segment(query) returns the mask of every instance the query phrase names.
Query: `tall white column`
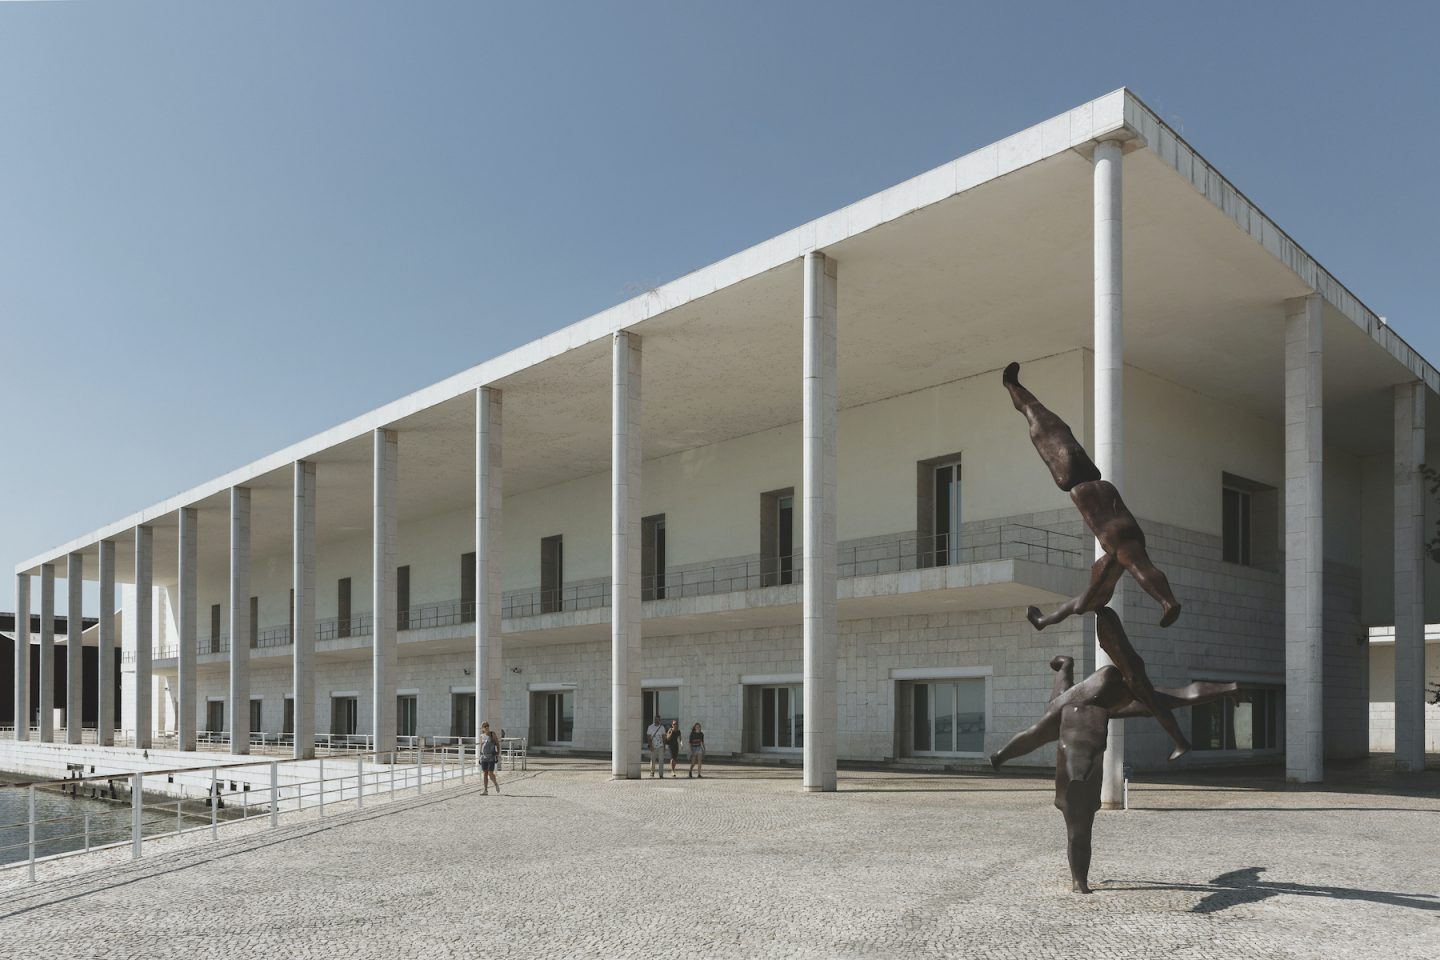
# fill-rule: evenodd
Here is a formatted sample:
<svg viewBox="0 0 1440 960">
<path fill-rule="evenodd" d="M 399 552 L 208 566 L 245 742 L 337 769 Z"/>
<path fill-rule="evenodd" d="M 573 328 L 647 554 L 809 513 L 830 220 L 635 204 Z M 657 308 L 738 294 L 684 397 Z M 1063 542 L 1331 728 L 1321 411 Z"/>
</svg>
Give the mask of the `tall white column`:
<svg viewBox="0 0 1440 960">
<path fill-rule="evenodd" d="M 1425 552 L 1425 511 L 1426 493 L 1420 469 L 1425 460 L 1426 390 L 1423 383 L 1414 381 L 1394 387 L 1394 495 L 1395 761 L 1398 771 L 1423 771 L 1425 760 L 1425 569 L 1428 562 Z"/>
<path fill-rule="evenodd" d="M 15 736 L 17 740 L 28 740 L 31 720 L 29 675 L 30 621 L 30 576 L 26 574 L 17 574 L 15 633 L 16 637 L 14 662 L 15 688 L 14 702 L 15 710 Z"/>
<path fill-rule="evenodd" d="M 230 712 L 231 752 L 235 754 L 248 754 L 250 750 L 250 615 L 251 517 L 251 490 L 247 487 L 235 486 L 230 489 L 229 612 L 229 674 L 228 705 Z"/>
<path fill-rule="evenodd" d="M 1285 568 L 1286 779 L 1291 782 L 1319 782 L 1323 777 L 1323 483 L 1322 303 L 1318 294 L 1287 301 L 1285 360 Z"/>
<path fill-rule="evenodd" d="M 106 539 L 98 543 L 99 610 L 98 614 L 97 743 L 108 747 L 114 743 L 114 718 L 116 681 L 115 648 L 115 541 Z"/>
<path fill-rule="evenodd" d="M 1122 145 L 1117 141 L 1101 141 L 1095 146 L 1093 179 L 1094 417 L 1094 460 L 1103 477 L 1122 490 L 1125 485 L 1123 448 L 1124 430 L 1123 391 L 1124 355 L 1123 318 L 1123 214 Z M 1102 782 L 1102 808 L 1117 809 L 1123 805 L 1123 769 L 1125 754 L 1124 720 L 1110 721 Z M 1117 588 L 1109 605 L 1123 618 L 1123 588 Z M 1097 644 L 1095 654 L 1097 667 L 1111 662 Z M 1096 542 L 1097 559 L 1104 549 Z"/>
<path fill-rule="evenodd" d="M 612 349 L 612 778 L 638 779 L 641 774 L 640 736 L 643 732 L 641 674 L 642 621 L 641 564 L 641 500 L 642 441 L 641 410 L 642 352 L 640 336 L 621 330 L 614 335 Z"/>
<path fill-rule="evenodd" d="M 500 565 L 503 512 L 503 473 L 502 440 L 503 420 L 502 391 L 482 386 L 476 393 L 476 505 L 475 622 L 476 736 L 480 722 L 490 721 L 492 728 L 503 728 L 503 690 L 502 587 Z"/>
<path fill-rule="evenodd" d="M 65 716 L 66 720 L 66 742 L 72 744 L 82 743 L 83 695 L 83 575 L 84 566 L 83 555 L 75 551 L 67 555 L 67 633 L 66 656 L 67 664 Z"/>
<path fill-rule="evenodd" d="M 374 431 L 373 453 L 372 608 L 374 612 L 372 706 L 374 749 L 385 752 L 394 748 L 396 735 L 397 643 L 398 616 L 396 571 L 397 529 L 398 434 L 395 430 L 382 428 Z"/>
<path fill-rule="evenodd" d="M 39 740 L 43 743 L 52 743 L 54 738 L 54 564 L 43 564 L 41 570 L 41 605 L 39 654 L 40 658 L 38 699 L 39 721 Z"/>
<path fill-rule="evenodd" d="M 138 525 L 135 529 L 135 621 L 133 628 L 135 635 L 135 676 L 134 715 L 131 719 L 134 733 L 134 747 L 145 750 L 152 746 L 153 724 L 152 700 L 153 680 L 153 528 L 147 525 Z M 128 623 L 126 629 L 133 629 Z"/>
<path fill-rule="evenodd" d="M 178 586 L 176 598 L 178 685 L 176 728 L 178 749 L 184 751 L 196 750 L 198 715 L 197 702 L 197 668 L 198 510 L 192 507 L 181 507 L 178 512 L 177 562 Z"/>
<path fill-rule="evenodd" d="M 804 731 L 803 758 L 803 784 L 806 791 L 832 791 L 836 789 L 838 620 L 837 615 L 837 418 L 838 402 L 837 361 L 838 275 L 836 261 L 821 252 L 806 253 L 803 266 L 803 462 L 802 523 Z"/>
<path fill-rule="evenodd" d="M 315 756 L 315 680 L 314 675 L 316 539 L 315 520 L 316 498 L 316 464 L 301 460 L 293 464 L 293 522 L 292 543 L 293 565 L 292 585 L 293 593 L 293 720 L 294 758 L 309 759 Z"/>
</svg>

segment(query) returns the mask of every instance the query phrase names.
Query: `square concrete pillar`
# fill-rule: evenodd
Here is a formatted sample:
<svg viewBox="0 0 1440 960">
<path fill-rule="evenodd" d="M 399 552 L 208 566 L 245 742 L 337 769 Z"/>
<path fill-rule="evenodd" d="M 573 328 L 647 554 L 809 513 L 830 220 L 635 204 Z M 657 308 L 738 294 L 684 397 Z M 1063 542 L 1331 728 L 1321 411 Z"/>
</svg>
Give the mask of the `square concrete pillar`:
<svg viewBox="0 0 1440 960">
<path fill-rule="evenodd" d="M 249 487 L 236 486 L 229 488 L 230 539 L 228 580 L 229 668 L 228 705 L 230 715 L 231 753 L 248 754 L 250 750 L 250 605 L 251 539 L 252 497 Z"/>
<path fill-rule="evenodd" d="M 641 774 L 640 738 L 643 733 L 641 671 L 642 628 L 641 479 L 642 457 L 641 397 L 642 366 L 641 337 L 623 330 L 614 334 L 612 349 L 612 778 L 637 779 Z"/>
<path fill-rule="evenodd" d="M 398 435 L 395 430 L 382 428 L 374 431 L 373 443 L 372 608 L 374 612 L 373 643 L 372 706 L 374 749 L 378 751 L 393 751 L 396 741 L 396 710 L 398 659 L 398 608 L 396 562 L 398 528 L 397 505 L 398 468 Z"/>
<path fill-rule="evenodd" d="M 1121 490 L 1125 489 L 1124 442 L 1123 214 L 1123 148 L 1119 141 L 1100 141 L 1095 145 L 1093 159 L 1093 311 L 1094 378 L 1093 389 L 1095 463 L 1103 476 Z M 1116 719 L 1109 722 L 1101 791 L 1102 806 L 1107 809 L 1123 808 L 1123 773 L 1125 754 L 1125 720 Z M 1118 587 L 1108 605 L 1123 618 L 1123 587 Z M 1109 656 L 1096 644 L 1095 657 L 1096 667 L 1111 663 Z M 1097 560 L 1104 551 L 1098 541 L 1095 545 Z"/>
<path fill-rule="evenodd" d="M 1416 381 L 1394 387 L 1394 623 L 1395 631 L 1394 684 L 1395 763 L 1398 771 L 1423 771 L 1425 760 L 1425 571 L 1429 561 L 1425 549 L 1425 516 L 1426 488 L 1420 470 L 1425 458 L 1425 432 L 1426 390 L 1423 383 Z"/>
<path fill-rule="evenodd" d="M 1287 301 L 1285 328 L 1285 582 L 1286 780 L 1299 783 L 1319 782 L 1323 777 L 1323 405 L 1322 372 L 1323 323 L 1322 303 L 1318 294 Z"/>
<path fill-rule="evenodd" d="M 178 580 L 176 601 L 178 685 L 176 711 L 177 748 L 183 751 L 196 750 L 198 717 L 196 673 L 197 669 L 198 511 L 192 507 L 181 507 L 178 512 L 177 564 Z"/>
<path fill-rule="evenodd" d="M 476 690 L 475 733 L 478 738 L 480 723 L 488 721 L 494 730 L 503 728 L 505 721 L 502 712 L 503 694 L 502 586 L 500 565 L 503 512 L 503 470 L 502 447 L 503 411 L 501 390 L 486 387 L 476 390 L 476 503 L 475 624 L 476 634 L 475 667 Z"/>
<path fill-rule="evenodd" d="M 314 670 L 316 543 L 316 464 L 302 460 L 294 462 L 293 473 L 292 587 L 293 591 L 293 716 L 294 758 L 309 759 L 315 756 L 315 683 Z"/>
<path fill-rule="evenodd" d="M 41 570 L 39 669 L 38 709 L 39 713 L 39 740 L 43 743 L 54 743 L 54 568 L 53 564 L 43 564 Z"/>
<path fill-rule="evenodd" d="M 135 529 L 135 623 L 125 628 L 134 630 L 135 642 L 135 674 L 134 715 L 131 719 L 135 748 L 146 749 L 152 747 L 153 725 L 153 612 L 154 602 L 153 579 L 153 529 L 147 525 L 138 525 Z"/>
<path fill-rule="evenodd" d="M 838 407 L 837 362 L 838 279 L 836 261 L 820 252 L 806 253 L 803 265 L 803 408 L 802 435 L 803 453 L 802 532 L 803 660 L 804 704 L 803 785 L 808 792 L 836 790 L 838 625 L 837 608 L 838 557 L 836 533 L 837 501 L 837 429 Z"/>
<path fill-rule="evenodd" d="M 15 736 L 17 740 L 29 740 L 31 714 L 29 681 L 30 627 L 30 575 L 18 573 L 16 592 L 16 640 L 14 648 L 14 680 Z"/>
<path fill-rule="evenodd" d="M 98 599 L 99 605 L 97 630 L 98 646 L 97 711 L 97 742 L 104 746 L 113 745 L 116 677 L 115 650 L 115 568 L 116 546 L 113 540 L 106 539 L 98 543 Z"/>
<path fill-rule="evenodd" d="M 73 552 L 67 555 L 67 642 L 66 649 L 67 669 L 65 714 L 67 743 L 78 744 L 82 743 L 83 697 L 83 594 L 84 562 L 83 555 L 78 552 Z"/>
</svg>

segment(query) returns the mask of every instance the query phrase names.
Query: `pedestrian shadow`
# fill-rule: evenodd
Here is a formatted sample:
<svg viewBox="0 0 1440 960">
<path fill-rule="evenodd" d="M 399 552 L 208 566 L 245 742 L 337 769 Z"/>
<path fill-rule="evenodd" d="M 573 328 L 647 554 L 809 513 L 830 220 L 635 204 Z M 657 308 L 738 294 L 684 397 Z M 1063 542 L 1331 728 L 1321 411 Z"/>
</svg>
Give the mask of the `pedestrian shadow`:
<svg viewBox="0 0 1440 960">
<path fill-rule="evenodd" d="M 1167 890 L 1196 892 L 1206 894 L 1188 912 L 1199 914 L 1214 914 L 1232 907 L 1260 902 L 1282 895 L 1303 896 L 1345 901 L 1361 901 L 1428 911 L 1440 911 L 1440 897 L 1430 894 L 1402 893 L 1309 884 L 1268 881 L 1260 879 L 1265 867 L 1249 867 L 1221 874 L 1205 884 L 1164 883 L 1147 881 L 1133 881 L 1131 886 L 1115 886 L 1108 882 L 1098 890 L 1110 892 Z"/>
</svg>

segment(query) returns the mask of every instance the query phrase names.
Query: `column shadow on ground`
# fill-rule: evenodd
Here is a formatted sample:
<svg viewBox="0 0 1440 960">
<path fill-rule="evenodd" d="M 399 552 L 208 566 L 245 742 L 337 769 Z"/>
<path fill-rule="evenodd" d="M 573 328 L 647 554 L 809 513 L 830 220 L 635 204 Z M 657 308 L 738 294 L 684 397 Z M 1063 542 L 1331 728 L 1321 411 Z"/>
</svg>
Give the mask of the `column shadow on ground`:
<svg viewBox="0 0 1440 960">
<path fill-rule="evenodd" d="M 1188 912 L 1200 914 L 1213 914 L 1235 906 L 1256 903 L 1282 895 L 1304 896 L 1346 901 L 1360 901 L 1427 911 L 1440 911 L 1440 897 L 1429 894 L 1403 893 L 1309 884 L 1267 881 L 1259 877 L 1267 868 L 1254 866 L 1223 873 L 1205 884 L 1166 883 L 1147 881 L 1131 881 L 1129 885 L 1114 885 L 1109 881 L 1096 892 L 1156 891 L 1165 890 L 1196 892 L 1206 894 Z"/>
</svg>

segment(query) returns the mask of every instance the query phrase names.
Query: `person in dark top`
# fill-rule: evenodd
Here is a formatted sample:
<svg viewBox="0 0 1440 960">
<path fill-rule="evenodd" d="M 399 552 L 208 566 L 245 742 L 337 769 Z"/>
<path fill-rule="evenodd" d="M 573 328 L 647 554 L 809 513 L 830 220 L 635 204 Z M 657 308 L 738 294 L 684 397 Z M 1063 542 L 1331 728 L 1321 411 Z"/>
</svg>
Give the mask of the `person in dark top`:
<svg viewBox="0 0 1440 960">
<path fill-rule="evenodd" d="M 670 771 L 672 778 L 677 775 L 676 771 L 682 735 L 678 725 L 678 719 L 674 719 L 665 734 L 665 742 L 669 753 Z"/>
<path fill-rule="evenodd" d="M 690 767 L 689 776 L 703 778 L 703 764 L 705 752 L 704 735 L 700 722 L 696 722 L 692 726 L 689 736 L 689 751 Z"/>
<path fill-rule="evenodd" d="M 496 769 L 499 758 L 499 742 L 495 731 L 489 730 L 480 747 L 481 764 L 484 788 L 483 794 L 488 795 L 490 785 L 493 783 L 496 793 L 500 792 L 496 773 Z"/>
</svg>

